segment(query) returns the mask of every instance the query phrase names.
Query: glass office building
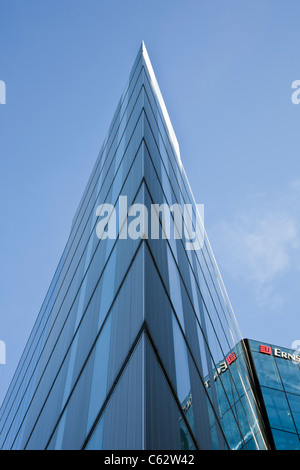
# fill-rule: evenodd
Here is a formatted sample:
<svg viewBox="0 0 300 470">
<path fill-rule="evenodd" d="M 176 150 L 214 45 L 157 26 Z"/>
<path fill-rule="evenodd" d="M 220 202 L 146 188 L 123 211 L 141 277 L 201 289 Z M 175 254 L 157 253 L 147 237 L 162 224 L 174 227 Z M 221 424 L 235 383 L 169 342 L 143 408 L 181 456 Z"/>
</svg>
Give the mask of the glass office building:
<svg viewBox="0 0 300 470">
<path fill-rule="evenodd" d="M 255 382 L 254 390 L 260 403 L 267 433 L 271 449 L 284 450 L 300 450 L 300 353 L 296 351 L 269 344 L 251 340 L 244 340 L 248 351 Z"/>
<path fill-rule="evenodd" d="M 206 234 L 200 243 L 196 229 L 197 207 L 182 165 L 178 144 L 144 44 L 142 44 L 97 160 L 74 218 L 66 246 L 0 411 L 0 449 L 145 449 L 149 450 L 236 449 L 264 449 L 268 447 L 256 398 L 251 387 L 251 377 L 238 347 L 241 336 Z M 163 204 L 168 207 L 189 205 L 191 209 L 184 221 L 184 231 L 197 239 L 202 249 L 188 249 L 173 211 L 169 212 L 170 236 L 165 233 Z M 151 219 L 151 230 L 138 215 L 137 207 L 147 207 L 149 214 L 155 204 L 157 219 Z M 114 212 L 99 213 L 101 204 L 113 204 Z M 149 236 L 156 222 L 160 231 L 160 237 Z M 128 209 L 126 217 L 113 217 L 124 212 L 124 203 Z M 106 217 L 106 222 L 100 231 L 101 223 Z"/>
</svg>

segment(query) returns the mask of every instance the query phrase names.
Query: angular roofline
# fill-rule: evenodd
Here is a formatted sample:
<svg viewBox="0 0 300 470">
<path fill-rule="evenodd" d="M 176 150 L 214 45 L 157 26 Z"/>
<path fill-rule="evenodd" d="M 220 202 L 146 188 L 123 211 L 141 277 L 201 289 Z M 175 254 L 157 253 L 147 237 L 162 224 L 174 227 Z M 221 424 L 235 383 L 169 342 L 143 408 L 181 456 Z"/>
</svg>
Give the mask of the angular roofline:
<svg viewBox="0 0 300 470">
<path fill-rule="evenodd" d="M 157 81 L 150 59 L 144 41 L 142 41 L 140 50 L 143 57 L 145 61 L 149 75 L 151 79 L 151 83 L 163 115 L 167 128 L 170 140 L 172 144 L 180 165 L 180 168 L 182 168 L 182 162 L 181 160 L 179 144 L 174 130 L 166 107 L 164 100 Z"/>
</svg>

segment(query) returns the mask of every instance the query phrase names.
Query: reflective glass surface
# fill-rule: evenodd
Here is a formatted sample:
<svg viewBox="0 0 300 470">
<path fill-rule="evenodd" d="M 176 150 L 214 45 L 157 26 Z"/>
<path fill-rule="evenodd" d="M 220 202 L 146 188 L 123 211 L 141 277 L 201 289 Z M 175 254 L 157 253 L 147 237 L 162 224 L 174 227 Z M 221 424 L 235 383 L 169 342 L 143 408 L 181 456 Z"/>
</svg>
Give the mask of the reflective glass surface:
<svg viewBox="0 0 300 470">
<path fill-rule="evenodd" d="M 299 352 L 266 343 L 261 343 L 257 341 L 249 340 L 249 344 L 255 371 L 257 378 L 257 384 L 261 391 L 263 399 L 263 403 L 266 410 L 268 422 L 267 424 L 270 428 L 276 449 L 283 450 L 292 450 L 300 448 L 300 361 Z"/>
</svg>

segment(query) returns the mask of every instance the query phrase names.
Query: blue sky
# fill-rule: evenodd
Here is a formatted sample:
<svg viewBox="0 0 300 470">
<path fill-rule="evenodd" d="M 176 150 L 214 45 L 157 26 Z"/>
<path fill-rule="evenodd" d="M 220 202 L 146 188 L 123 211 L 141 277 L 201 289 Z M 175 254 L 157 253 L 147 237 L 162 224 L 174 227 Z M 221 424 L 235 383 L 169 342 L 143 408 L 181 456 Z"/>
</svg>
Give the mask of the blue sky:
<svg viewBox="0 0 300 470">
<path fill-rule="evenodd" d="M 0 365 L 0 403 L 9 384 L 57 265 L 68 236 L 72 219 L 101 146 L 140 44 L 144 40 L 178 139 L 183 163 L 197 202 L 204 204 L 206 229 L 243 336 L 288 347 L 299 338 L 300 222 L 300 177 L 299 150 L 300 106 L 291 103 L 292 81 L 300 79 L 299 0 L 258 0 L 125 0 L 0 0 L 0 79 L 6 82 L 7 103 L 0 106 L 1 248 L 0 281 L 0 340 L 6 341 L 7 365 Z"/>
</svg>

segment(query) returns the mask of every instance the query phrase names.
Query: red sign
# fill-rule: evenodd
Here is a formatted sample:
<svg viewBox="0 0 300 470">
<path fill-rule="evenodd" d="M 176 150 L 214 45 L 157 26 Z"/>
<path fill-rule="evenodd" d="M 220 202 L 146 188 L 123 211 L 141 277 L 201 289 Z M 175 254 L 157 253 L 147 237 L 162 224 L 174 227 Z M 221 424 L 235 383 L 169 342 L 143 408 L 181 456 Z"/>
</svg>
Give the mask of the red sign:
<svg viewBox="0 0 300 470">
<path fill-rule="evenodd" d="M 226 359 L 228 365 L 229 365 L 236 360 L 236 356 L 235 353 L 231 353 Z"/>
<path fill-rule="evenodd" d="M 264 345 L 260 345 L 260 352 L 268 355 L 271 355 L 271 347 L 269 346 Z"/>
</svg>

